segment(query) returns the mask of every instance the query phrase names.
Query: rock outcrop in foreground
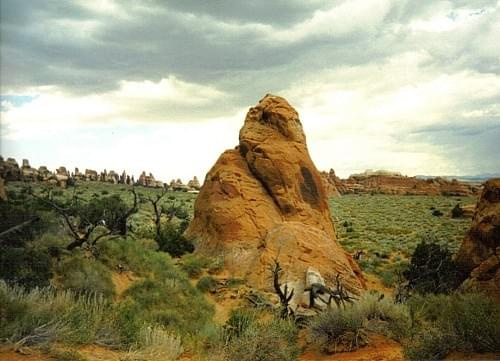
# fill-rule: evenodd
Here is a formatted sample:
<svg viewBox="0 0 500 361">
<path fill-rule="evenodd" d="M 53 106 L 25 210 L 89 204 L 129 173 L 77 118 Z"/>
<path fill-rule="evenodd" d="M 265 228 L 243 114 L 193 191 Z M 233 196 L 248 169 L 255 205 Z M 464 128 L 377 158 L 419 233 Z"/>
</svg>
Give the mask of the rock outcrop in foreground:
<svg viewBox="0 0 500 361">
<path fill-rule="evenodd" d="M 500 300 L 500 178 L 489 180 L 486 182 L 474 214 L 471 227 L 461 246 L 456 259 L 470 274 L 469 278 L 464 282 L 464 287 L 476 287 L 485 291 Z"/>
<path fill-rule="evenodd" d="M 239 135 L 239 145 L 234 149 L 225 151 L 208 173 L 196 201 L 194 218 L 186 232 L 186 236 L 196 240 L 197 252 L 204 254 L 223 254 L 226 268 L 234 277 L 246 277 L 251 285 L 264 289 L 272 288 L 269 267 L 277 258 L 284 270 L 284 281 L 304 285 L 307 267 L 312 266 L 320 272 L 327 284 L 332 284 L 337 274 L 341 274 L 344 285 L 353 293 L 358 293 L 364 287 L 361 272 L 358 266 L 337 242 L 321 177 L 309 155 L 303 130 L 297 112 L 281 97 L 268 95 L 249 111 Z"/>
</svg>

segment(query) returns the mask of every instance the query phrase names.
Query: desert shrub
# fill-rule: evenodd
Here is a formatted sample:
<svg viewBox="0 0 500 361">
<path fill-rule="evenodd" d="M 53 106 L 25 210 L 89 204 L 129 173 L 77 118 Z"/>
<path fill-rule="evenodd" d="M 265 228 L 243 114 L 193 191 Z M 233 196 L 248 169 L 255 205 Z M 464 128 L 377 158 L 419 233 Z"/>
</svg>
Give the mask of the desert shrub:
<svg viewBox="0 0 500 361">
<path fill-rule="evenodd" d="M 414 296 L 408 304 L 411 312 L 417 314 L 418 321 L 415 335 L 405 345 L 405 353 L 411 360 L 442 358 L 453 351 L 470 352 L 500 352 L 500 306 L 493 300 L 481 294 L 465 294 L 437 295 L 429 294 L 424 296 Z"/>
<path fill-rule="evenodd" d="M 144 222 L 142 218 L 133 216 L 131 218 L 130 224 L 131 222 L 131 228 L 136 238 L 140 239 L 145 238 L 152 239 L 156 238 L 156 230 L 153 222 Z"/>
<path fill-rule="evenodd" d="M 459 204 L 456 204 L 454 208 L 452 209 L 451 213 L 451 217 L 454 218 L 460 218 L 464 216 L 464 212 L 462 208 L 461 208 Z"/>
<path fill-rule="evenodd" d="M 111 305 L 103 297 L 95 295 L 82 296 L 70 291 L 56 291 L 50 288 L 38 288 L 27 290 L 19 286 L 10 286 L 0 280 L 0 339 L 6 339 L 19 345 L 31 345 L 44 344 L 54 341 L 77 343 L 99 343 L 109 345 L 117 345 L 119 341 L 112 318 Z"/>
<path fill-rule="evenodd" d="M 49 285 L 49 280 L 52 276 L 51 265 L 51 258 L 47 251 L 33 248 L 24 248 L 0 247 L 0 278 L 11 284 L 19 284 L 28 288 L 39 287 L 44 287 Z"/>
<path fill-rule="evenodd" d="M 129 298 L 128 300 L 124 300 L 118 303 L 115 308 L 116 325 L 122 342 L 127 345 L 133 345 L 137 343 L 140 330 L 144 323 L 141 317 L 140 305 Z"/>
<path fill-rule="evenodd" d="M 181 262 L 182 260 L 181 267 L 190 277 L 195 277 L 201 274 L 204 267 L 206 267 L 208 262 L 205 258 L 197 255 L 191 254 L 187 254 L 181 258 Z"/>
<path fill-rule="evenodd" d="M 476 352 L 496 352 L 500 351 L 500 306 L 493 300 L 481 294 L 462 294 L 464 295 L 449 296 L 447 304 L 442 305 L 440 314 L 437 320 L 439 327 L 444 330 L 449 330 L 456 335 L 460 343 L 460 347 L 470 348 Z"/>
<path fill-rule="evenodd" d="M 245 283 L 245 279 L 232 277 L 226 280 L 226 286 L 232 288 L 230 287 L 235 287 L 241 285 Z"/>
<path fill-rule="evenodd" d="M 224 266 L 224 257 L 223 255 L 219 255 L 208 259 L 207 262 L 207 272 L 211 274 L 216 274 L 223 270 Z"/>
<path fill-rule="evenodd" d="M 62 276 L 61 279 L 62 284 L 65 289 L 69 289 L 82 294 L 100 294 L 106 297 L 112 297 L 115 293 L 115 288 L 111 278 L 111 272 L 107 267 L 97 260 L 90 258 L 86 258 L 82 255 L 78 254 L 74 254 L 64 260 L 58 272 Z"/>
<path fill-rule="evenodd" d="M 345 308 L 332 308 L 314 317 L 309 326 L 309 336 L 313 343 L 320 347 L 322 352 L 329 353 L 354 350 L 366 343 L 363 325 L 364 317 L 357 309 L 350 305 Z"/>
<path fill-rule="evenodd" d="M 226 359 L 233 361 L 252 361 L 256 360 L 269 361 L 288 361 L 297 360 L 299 355 L 299 348 L 297 344 L 298 331 L 295 325 L 291 321 L 274 319 L 263 323 L 253 323 L 247 326 L 238 337 L 232 338 L 225 348 Z"/>
<path fill-rule="evenodd" d="M 443 216 L 443 213 L 439 210 L 435 209 L 432 213 L 433 216 L 439 217 Z"/>
<path fill-rule="evenodd" d="M 22 247 L 26 242 L 34 239 L 44 232 L 53 224 L 54 216 L 42 205 L 37 201 L 25 194 L 14 192 L 8 196 L 13 196 L 7 201 L 0 202 L 0 233 L 25 223 L 26 224 L 15 231 L 3 236 L 2 240 L 4 245 L 16 247 Z"/>
<path fill-rule="evenodd" d="M 136 346 L 126 355 L 124 359 L 130 361 L 166 361 L 175 360 L 180 356 L 183 351 L 180 338 L 168 332 L 164 328 L 157 326 L 145 326 L 140 329 Z"/>
<path fill-rule="evenodd" d="M 405 357 L 412 361 L 429 360 L 439 360 L 443 359 L 451 352 L 455 349 L 457 342 L 456 337 L 452 333 L 444 332 L 440 329 L 431 327 L 431 328 L 422 329 L 410 340 L 404 343 L 404 347 L 403 349 Z"/>
<path fill-rule="evenodd" d="M 415 249 L 408 267 L 402 274 L 408 280 L 410 288 L 420 293 L 448 293 L 457 288 L 464 279 L 464 275 L 459 266 L 452 258 L 451 252 L 445 247 L 433 242 L 429 243 L 424 239 Z"/>
<path fill-rule="evenodd" d="M 217 285 L 217 281 L 211 276 L 205 276 L 201 278 L 200 278 L 196 285 L 196 286 L 200 291 L 205 292 L 210 291 L 214 291 Z"/>
<path fill-rule="evenodd" d="M 257 321 L 257 314 L 254 310 L 246 308 L 239 308 L 231 310 L 229 317 L 224 326 L 224 338 L 228 341 L 234 338 L 237 338 L 243 335 L 244 332 Z"/>
<path fill-rule="evenodd" d="M 212 307 L 204 298 L 201 292 L 191 286 L 187 278 L 173 269 L 167 269 L 163 274 L 157 272 L 155 279 L 148 279 L 136 282 L 122 294 L 126 307 L 129 312 L 129 317 L 126 321 L 133 325 L 137 324 L 135 320 L 139 319 L 149 324 L 155 324 L 163 326 L 169 331 L 177 334 L 190 336 L 194 335 L 210 321 L 214 311 Z"/>
<path fill-rule="evenodd" d="M 355 308 L 360 315 L 368 321 L 368 329 L 374 331 L 384 334 L 389 337 L 393 338 L 397 340 L 401 340 L 408 335 L 408 331 L 411 324 L 410 316 L 407 307 L 401 304 L 396 304 L 391 300 L 387 298 L 380 299 L 377 294 L 366 293 L 355 305 Z"/>
<path fill-rule="evenodd" d="M 194 245 L 190 241 L 186 239 L 183 235 L 185 228 L 183 230 L 183 223 L 179 224 L 175 222 L 169 222 L 161 226 L 160 232 L 157 241 L 159 245 L 159 248 L 161 251 L 169 253 L 172 257 L 179 257 L 187 253 L 190 253 L 194 251 Z"/>
</svg>

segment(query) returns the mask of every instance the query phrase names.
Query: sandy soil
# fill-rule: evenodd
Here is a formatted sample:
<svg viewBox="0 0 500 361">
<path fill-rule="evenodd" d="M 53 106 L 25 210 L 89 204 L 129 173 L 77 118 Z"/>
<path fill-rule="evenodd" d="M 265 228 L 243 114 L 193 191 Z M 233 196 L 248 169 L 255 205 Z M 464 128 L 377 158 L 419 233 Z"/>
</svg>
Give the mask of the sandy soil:
<svg viewBox="0 0 500 361">
<path fill-rule="evenodd" d="M 130 287 L 132 283 L 140 278 L 136 276 L 133 272 L 128 271 L 127 271 L 120 272 L 112 272 L 112 281 L 115 287 L 117 296 L 119 298 L 123 292 L 124 292 Z"/>
<path fill-rule="evenodd" d="M 355 351 L 338 353 L 330 355 L 324 355 L 316 350 L 306 350 L 301 357 L 299 361 L 379 361 L 404 361 L 401 345 L 394 341 L 379 335 L 370 335 L 370 344 Z"/>
<path fill-rule="evenodd" d="M 11 347 L 2 347 L 0 350 L 0 361 L 52 361 L 50 359 L 40 353 L 39 351 L 31 349 L 22 349 L 21 352 L 17 352 Z"/>
</svg>

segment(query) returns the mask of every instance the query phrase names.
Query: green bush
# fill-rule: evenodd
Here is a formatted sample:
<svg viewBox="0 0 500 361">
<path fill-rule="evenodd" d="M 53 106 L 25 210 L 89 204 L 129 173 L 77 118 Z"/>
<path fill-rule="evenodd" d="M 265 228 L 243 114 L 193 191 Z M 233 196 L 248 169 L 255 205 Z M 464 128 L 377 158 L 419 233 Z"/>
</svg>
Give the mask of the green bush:
<svg viewBox="0 0 500 361">
<path fill-rule="evenodd" d="M 9 201 L 0 202 L 0 233 L 27 222 L 30 222 L 15 231 L 9 233 L 2 238 L 3 244 L 14 247 L 23 247 L 26 242 L 33 240 L 45 231 L 52 225 L 54 216 L 42 205 L 38 201 L 31 198 L 24 194 L 13 192 L 9 192 Z"/>
<path fill-rule="evenodd" d="M 430 294 L 423 296 L 413 296 L 408 305 L 411 312 L 416 315 L 416 329 L 414 337 L 405 343 L 405 354 L 412 360 L 441 358 L 454 351 L 469 352 L 500 352 L 500 306 L 493 300 L 481 294 L 466 294 L 434 295 Z"/>
<path fill-rule="evenodd" d="M 90 258 L 86 258 L 82 255 L 78 254 L 74 254 L 65 258 L 58 272 L 61 276 L 61 281 L 64 288 L 69 289 L 82 294 L 100 294 L 108 298 L 114 296 L 115 292 L 115 288 L 111 278 L 111 272 L 107 267 L 97 260 Z"/>
<path fill-rule="evenodd" d="M 204 293 L 209 291 L 211 292 L 215 291 L 217 285 L 217 281 L 211 276 L 205 276 L 201 278 L 200 278 L 196 286 L 200 291 L 204 292 Z"/>
<path fill-rule="evenodd" d="M 225 348 L 225 359 L 232 361 L 253 361 L 257 360 L 268 361 L 291 361 L 298 360 L 300 350 L 297 344 L 298 331 L 293 322 L 286 320 L 278 320 L 274 319 L 264 323 L 252 323 L 246 326 L 239 336 L 232 338 Z"/>
<path fill-rule="evenodd" d="M 49 281 L 52 276 L 51 265 L 51 258 L 47 250 L 42 250 L 31 248 L 22 248 L 0 247 L 0 278 L 11 284 L 19 284 L 28 288 L 39 287 L 44 287 L 49 285 Z"/>
<path fill-rule="evenodd" d="M 230 340 L 242 336 L 247 329 L 251 326 L 256 323 L 257 319 L 257 314 L 254 310 L 246 308 L 239 308 L 231 310 L 228 320 L 224 326 L 224 336 L 226 340 Z"/>
<path fill-rule="evenodd" d="M 130 313 L 126 321 L 136 325 L 135 318 L 142 320 L 149 324 L 155 324 L 163 326 L 170 332 L 191 337 L 210 322 L 214 311 L 213 306 L 208 303 L 200 292 L 191 285 L 186 277 L 177 271 L 168 269 L 162 274 L 157 272 L 155 279 L 148 279 L 136 282 L 122 294 L 126 306 Z"/>
<path fill-rule="evenodd" d="M 493 300 L 481 294 L 466 294 L 450 297 L 446 305 L 442 305 L 440 314 L 438 320 L 438 325 L 443 329 L 452 331 L 458 338 L 460 342 L 466 349 L 470 348 L 476 352 L 496 352 L 500 351 L 500 305 Z"/>
<path fill-rule="evenodd" d="M 388 298 L 380 299 L 377 294 L 370 293 L 366 293 L 356 303 L 354 307 L 360 315 L 368 321 L 368 329 L 380 333 L 397 340 L 401 340 L 407 336 L 411 325 L 410 315 L 406 306 L 401 304 L 396 304 Z"/>
<path fill-rule="evenodd" d="M 174 222 L 168 222 L 161 227 L 159 236 L 157 240 L 159 247 L 161 251 L 169 253 L 172 257 L 179 257 L 187 253 L 190 253 L 194 251 L 194 245 L 188 240 L 183 236 L 184 229 L 182 229 L 182 223 L 178 224 Z"/>
<path fill-rule="evenodd" d="M 204 258 L 197 255 L 191 254 L 186 254 L 181 260 L 181 267 L 190 277 L 194 277 L 199 276 L 202 272 L 203 268 L 207 266 L 207 260 Z"/>
<path fill-rule="evenodd" d="M 330 353 L 355 350 L 366 343 L 366 338 L 363 326 L 364 317 L 353 305 L 349 305 L 345 308 L 332 308 L 315 316 L 312 320 L 308 328 L 311 341 L 318 346 L 323 353 Z"/>
<path fill-rule="evenodd" d="M 141 328 L 139 333 L 137 345 L 124 358 L 125 361 L 172 361 L 177 359 L 183 351 L 180 338 L 168 332 L 161 327 L 155 326 L 146 326 Z"/>
<path fill-rule="evenodd" d="M 431 327 L 420 330 L 412 339 L 404 343 L 404 347 L 403 350 L 405 357 L 412 361 L 419 361 L 426 360 L 430 361 L 435 360 L 442 360 L 451 352 L 456 348 L 457 342 L 456 337 L 452 333 L 444 332 L 440 329 Z"/>
<path fill-rule="evenodd" d="M 451 252 L 445 247 L 433 242 L 429 243 L 424 239 L 415 249 L 408 267 L 402 274 L 408 280 L 410 288 L 422 294 L 431 293 L 448 293 L 454 290 L 461 284 L 464 279 L 464 274 L 460 271 L 460 267 L 452 258 Z"/>
<path fill-rule="evenodd" d="M 111 306 L 103 297 L 92 295 L 80 296 L 71 291 L 61 291 L 57 292 L 49 288 L 36 288 L 29 291 L 19 286 L 9 286 L 4 282 L 0 280 L 0 339 L 5 339 L 22 346 L 45 344 L 56 341 L 75 343 L 98 343 L 113 346 L 119 345 L 119 338 L 114 325 L 113 314 Z"/>
<path fill-rule="evenodd" d="M 460 218 L 464 217 L 464 212 L 462 208 L 461 209 L 460 204 L 456 204 L 454 208 L 452 209 L 451 213 L 451 217 L 454 218 Z"/>
</svg>

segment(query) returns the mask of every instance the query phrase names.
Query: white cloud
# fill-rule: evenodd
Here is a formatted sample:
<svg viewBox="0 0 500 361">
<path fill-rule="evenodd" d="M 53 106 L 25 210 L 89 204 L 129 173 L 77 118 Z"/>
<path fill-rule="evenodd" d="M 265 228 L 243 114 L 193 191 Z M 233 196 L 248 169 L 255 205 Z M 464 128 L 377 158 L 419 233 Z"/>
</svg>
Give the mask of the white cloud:
<svg viewBox="0 0 500 361">
<path fill-rule="evenodd" d="M 32 101 L 19 106 L 14 106 L 7 101 L 2 102 L 2 110 L 0 115 L 2 120 L 2 137 L 10 139 L 31 139 L 52 134 L 56 130 L 57 132 L 91 123 L 95 124 L 128 122 L 163 121 L 175 121 L 186 118 L 184 113 L 195 107 L 209 106 L 220 99 L 227 99 L 231 97 L 213 87 L 185 82 L 171 76 L 156 83 L 150 80 L 138 81 L 121 81 L 119 90 L 101 94 L 78 96 L 65 93 L 60 89 L 53 86 L 37 87 L 25 90 L 24 95 L 36 96 Z M 209 115 L 205 116 L 196 114 L 194 120 L 201 121 L 214 117 Z"/>
<path fill-rule="evenodd" d="M 119 99 L 123 98 L 144 99 L 155 99 L 193 105 L 200 105 L 207 104 L 217 99 L 227 95 L 213 87 L 209 86 L 190 83 L 179 80 L 175 76 L 171 76 L 164 78 L 156 83 L 150 80 L 138 81 L 127 81 L 125 80 L 120 82 L 120 89 L 112 94 L 111 96 Z"/>
<path fill-rule="evenodd" d="M 424 65 L 429 58 L 426 52 L 415 52 L 395 56 L 382 63 L 339 68 L 318 73 L 313 77 L 307 77 L 282 92 L 299 111 L 307 135 L 311 152 L 319 167 L 324 169 L 334 167 L 343 177 L 355 171 L 361 171 L 365 168 L 388 168 L 410 174 L 422 173 L 423 169 L 432 174 L 448 174 L 458 171 L 460 159 L 450 159 L 444 147 L 410 136 L 414 132 L 430 127 L 454 127 L 459 119 L 462 123 L 470 120 L 469 126 L 481 126 L 473 123 L 482 116 L 496 117 L 499 127 L 498 107 L 493 105 L 483 106 L 494 98 L 500 99 L 500 77 L 496 75 L 479 73 L 468 70 L 448 74 Z"/>
<path fill-rule="evenodd" d="M 311 18 L 297 24 L 290 29 L 284 30 L 276 30 L 269 34 L 269 40 L 287 43 L 299 41 L 311 37 L 325 35 L 332 37 L 340 37 L 353 32 L 367 32 L 373 30 L 377 25 L 381 24 L 384 18 L 392 6 L 392 1 L 386 0 L 354 0 L 343 2 L 325 11 L 321 10 L 316 10 Z"/>
</svg>

